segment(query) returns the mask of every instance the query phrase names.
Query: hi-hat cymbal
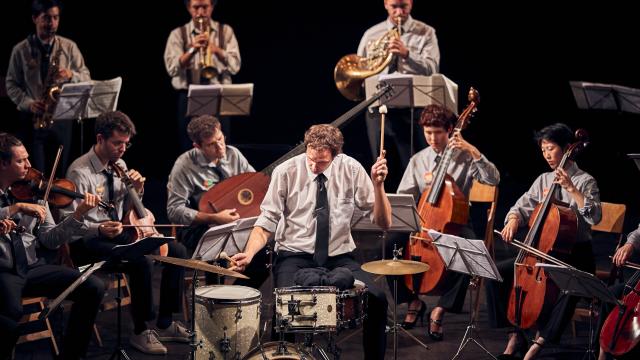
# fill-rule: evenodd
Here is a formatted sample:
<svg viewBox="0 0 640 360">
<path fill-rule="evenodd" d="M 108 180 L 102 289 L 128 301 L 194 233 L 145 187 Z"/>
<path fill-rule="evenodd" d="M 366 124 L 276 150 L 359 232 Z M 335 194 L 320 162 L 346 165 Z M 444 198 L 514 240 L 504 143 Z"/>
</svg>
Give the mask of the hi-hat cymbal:
<svg viewBox="0 0 640 360">
<path fill-rule="evenodd" d="M 148 255 L 151 259 L 180 266 L 204 271 L 222 275 L 245 279 L 250 279 L 246 275 L 230 270 L 224 268 L 219 266 L 209 264 L 203 261 L 194 259 L 184 259 L 172 257 L 164 256 L 152 255 Z"/>
<path fill-rule="evenodd" d="M 381 260 L 364 263 L 361 267 L 366 272 L 382 275 L 406 275 L 424 272 L 429 270 L 429 265 L 425 263 L 408 260 Z"/>
</svg>

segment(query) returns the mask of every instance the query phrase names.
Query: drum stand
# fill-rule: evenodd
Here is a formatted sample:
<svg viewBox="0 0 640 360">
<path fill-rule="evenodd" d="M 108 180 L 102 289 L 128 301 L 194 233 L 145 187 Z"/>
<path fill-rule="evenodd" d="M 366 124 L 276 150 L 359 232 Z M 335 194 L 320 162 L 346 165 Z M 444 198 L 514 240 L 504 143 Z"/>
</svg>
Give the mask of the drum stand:
<svg viewBox="0 0 640 360">
<path fill-rule="evenodd" d="M 191 286 L 191 295 L 190 324 L 190 341 L 189 345 L 191 349 L 189 358 L 192 360 L 196 360 L 196 352 L 197 348 L 202 346 L 202 340 L 198 341 L 196 332 L 195 327 L 195 310 L 196 288 L 198 280 L 197 274 L 197 270 L 193 268 L 193 276 Z"/>
</svg>

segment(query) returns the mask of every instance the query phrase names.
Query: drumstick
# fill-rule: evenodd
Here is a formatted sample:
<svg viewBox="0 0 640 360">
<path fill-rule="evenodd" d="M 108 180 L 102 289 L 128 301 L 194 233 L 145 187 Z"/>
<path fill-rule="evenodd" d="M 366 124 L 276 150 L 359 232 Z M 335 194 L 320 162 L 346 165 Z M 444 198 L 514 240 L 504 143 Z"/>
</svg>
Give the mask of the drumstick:
<svg viewBox="0 0 640 360">
<path fill-rule="evenodd" d="M 386 105 L 381 105 L 378 110 L 381 115 L 381 123 L 380 144 L 380 152 L 379 157 L 384 157 L 384 142 L 385 122 L 385 117 L 387 113 L 387 109 Z"/>
<path fill-rule="evenodd" d="M 237 264 L 237 262 L 230 257 L 229 257 L 227 253 L 223 251 L 223 252 L 220 253 L 219 258 L 226 260 L 227 260 L 234 266 L 238 265 Z"/>
</svg>

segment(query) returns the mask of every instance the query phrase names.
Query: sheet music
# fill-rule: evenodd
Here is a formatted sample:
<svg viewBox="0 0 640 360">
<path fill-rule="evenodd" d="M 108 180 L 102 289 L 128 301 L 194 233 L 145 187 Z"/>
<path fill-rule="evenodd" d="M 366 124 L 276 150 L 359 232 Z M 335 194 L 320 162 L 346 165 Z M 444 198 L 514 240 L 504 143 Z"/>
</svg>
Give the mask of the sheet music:
<svg viewBox="0 0 640 360">
<path fill-rule="evenodd" d="M 220 107 L 220 116 L 245 115 L 249 115 L 250 113 L 253 94 L 254 84 L 250 83 L 246 84 L 224 84 L 222 90 L 222 97 Z"/>
<path fill-rule="evenodd" d="M 105 112 L 113 111 L 117 108 L 117 104 L 122 83 L 122 78 L 118 77 L 110 80 L 93 80 L 85 82 L 73 83 L 67 83 L 62 86 L 60 95 L 53 116 L 55 120 L 71 119 L 94 118 Z"/>
<path fill-rule="evenodd" d="M 116 110 L 122 83 L 122 77 L 118 77 L 113 79 L 101 81 L 92 80 L 93 88 L 88 105 L 88 117 L 91 118 L 96 117 L 103 113 Z"/>
<path fill-rule="evenodd" d="M 257 217 L 242 218 L 230 223 L 212 227 L 205 232 L 199 242 L 197 247 L 198 251 L 193 254 L 193 258 L 197 258 L 205 261 L 217 259 L 220 253 L 224 250 L 230 257 L 244 250 L 250 234 L 257 219 Z"/>
<path fill-rule="evenodd" d="M 392 210 L 392 223 L 390 228 L 386 232 L 414 232 L 419 230 L 419 224 L 420 224 L 415 206 L 415 201 L 412 194 L 387 194 Z M 383 231 L 378 225 L 373 223 L 373 216 L 372 211 L 362 211 L 356 207 L 351 220 L 351 229 L 357 231 Z"/>
<path fill-rule="evenodd" d="M 570 85 L 578 108 L 585 109 L 617 110 L 632 113 L 640 113 L 640 89 L 636 89 L 619 85 L 574 81 L 570 81 Z"/>
<path fill-rule="evenodd" d="M 187 114 L 188 116 L 209 115 L 218 115 L 220 96 L 222 92 L 222 85 L 220 84 L 205 85 L 191 84 L 188 90 L 188 97 Z"/>
</svg>

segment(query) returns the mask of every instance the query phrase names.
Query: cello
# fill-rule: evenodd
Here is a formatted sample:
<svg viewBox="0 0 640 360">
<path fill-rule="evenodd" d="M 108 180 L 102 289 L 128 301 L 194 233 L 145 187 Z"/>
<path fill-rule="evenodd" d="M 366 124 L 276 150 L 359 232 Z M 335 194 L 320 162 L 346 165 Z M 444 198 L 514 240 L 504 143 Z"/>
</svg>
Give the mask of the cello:
<svg viewBox="0 0 640 360">
<path fill-rule="evenodd" d="M 270 180 L 270 175 L 278 164 L 306 151 L 304 143 L 298 145 L 261 171 L 240 174 L 227 178 L 209 189 L 200 199 L 198 206 L 198 210 L 205 213 L 210 213 L 225 209 L 235 209 L 241 218 L 256 216 L 260 215 L 260 206 L 267 192 Z M 356 115 L 383 96 L 390 96 L 393 88 L 388 84 L 384 84 L 376 94 L 360 103 L 331 123 L 335 127 L 340 128 L 352 120 Z"/>
<path fill-rule="evenodd" d="M 559 184 L 553 183 L 546 194 L 542 202 L 537 205 L 529 220 L 529 230 L 516 259 L 514 265 L 514 282 L 510 295 L 507 315 L 510 322 L 519 328 L 526 329 L 534 325 L 543 310 L 544 305 L 553 304 L 553 300 L 557 297 L 559 290 L 553 282 L 548 280 L 546 273 L 541 268 L 534 265 L 546 258 L 535 253 L 550 254 L 554 258 L 565 259 L 570 255 L 577 235 L 578 221 L 576 214 L 568 205 L 556 200 L 555 194 L 560 188 Z M 564 169 L 566 163 L 587 146 L 587 133 L 582 129 L 577 129 L 575 136 L 577 141 L 568 146 L 558 167 Z M 525 249 L 534 248 L 535 252 Z"/>
<path fill-rule="evenodd" d="M 145 208 L 134 186 L 132 180 L 124 169 L 119 165 L 111 161 L 110 166 L 116 175 L 120 177 L 123 182 L 126 186 L 128 195 L 132 205 L 131 209 L 125 216 L 123 220 L 123 227 L 131 227 L 134 229 L 131 233 L 131 242 L 135 242 L 147 237 L 158 236 L 163 236 L 157 230 L 154 225 L 155 221 L 155 217 L 151 211 Z M 168 246 L 166 243 L 160 246 L 159 251 L 161 256 L 168 256 Z"/>
<path fill-rule="evenodd" d="M 425 294 L 439 288 L 444 282 L 446 270 L 445 264 L 428 233 L 429 228 L 443 233 L 454 234 L 458 232 L 460 228 L 468 223 L 469 209 L 468 200 L 453 179 L 447 172 L 450 163 L 454 155 L 454 150 L 447 145 L 443 152 L 442 158 L 437 167 L 431 183 L 423 192 L 419 200 L 418 211 L 421 222 L 421 232 L 411 235 L 404 255 L 405 259 L 423 262 L 429 264 L 430 270 L 420 276 L 419 284 L 414 284 L 414 275 L 405 275 L 405 285 L 415 293 Z M 469 104 L 460 115 L 454 128 L 452 134 L 465 128 L 476 109 L 479 102 L 479 93 L 471 86 L 468 95 Z"/>
<path fill-rule="evenodd" d="M 600 346 L 604 351 L 613 355 L 618 358 L 628 354 L 633 351 L 636 359 L 638 350 L 636 347 L 640 341 L 640 264 L 626 262 L 623 266 L 638 270 L 629 280 L 626 284 L 631 284 L 635 282 L 635 286 L 632 288 L 626 285 L 624 287 L 630 289 L 629 293 L 624 296 L 621 304 L 618 304 L 612 312 L 607 317 L 602 327 L 599 340 Z"/>
</svg>

